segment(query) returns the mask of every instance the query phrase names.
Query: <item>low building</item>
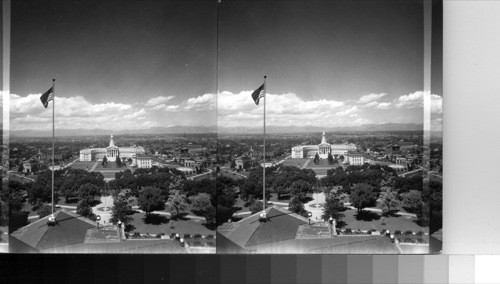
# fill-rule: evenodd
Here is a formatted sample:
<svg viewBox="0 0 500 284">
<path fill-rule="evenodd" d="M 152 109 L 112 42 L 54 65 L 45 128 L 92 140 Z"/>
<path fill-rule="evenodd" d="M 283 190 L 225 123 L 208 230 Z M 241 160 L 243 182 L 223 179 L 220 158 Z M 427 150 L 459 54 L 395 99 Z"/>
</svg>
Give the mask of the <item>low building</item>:
<svg viewBox="0 0 500 284">
<path fill-rule="evenodd" d="M 244 168 L 244 163 L 242 159 L 238 159 L 236 160 L 235 161 L 236 165 L 236 169 L 239 170 L 243 170 Z"/>
<path fill-rule="evenodd" d="M 408 160 L 404 157 L 396 157 L 395 161 L 397 165 L 398 164 L 407 164 L 408 162 Z"/>
<path fill-rule="evenodd" d="M 23 173 L 28 173 L 28 174 L 32 173 L 32 166 L 30 162 L 29 161 L 25 161 L 24 163 L 23 161 Z"/>
<path fill-rule="evenodd" d="M 365 159 L 363 153 L 355 151 L 351 152 L 348 152 L 346 156 L 347 157 L 346 161 L 351 165 L 362 165 L 365 163 Z"/>
<path fill-rule="evenodd" d="M 196 166 L 196 162 L 195 161 L 190 159 L 186 159 L 185 161 L 184 159 L 184 165 L 185 167 L 189 167 L 192 168 Z"/>
<path fill-rule="evenodd" d="M 138 167 L 139 168 L 151 168 L 153 163 L 152 158 L 152 157 L 148 155 L 138 154 L 137 156 L 136 154 L 134 161 L 134 165 Z"/>
</svg>

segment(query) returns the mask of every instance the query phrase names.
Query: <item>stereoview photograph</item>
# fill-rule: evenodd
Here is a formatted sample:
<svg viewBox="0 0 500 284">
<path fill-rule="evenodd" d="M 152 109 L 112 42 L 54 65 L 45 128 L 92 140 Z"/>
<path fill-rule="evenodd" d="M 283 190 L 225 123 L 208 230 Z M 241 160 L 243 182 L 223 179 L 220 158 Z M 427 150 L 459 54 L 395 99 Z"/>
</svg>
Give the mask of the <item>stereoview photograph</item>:
<svg viewBox="0 0 500 284">
<path fill-rule="evenodd" d="M 217 3 L 213 1 L 11 1 L 11 50 L 10 141 L 7 184 L 10 209 L 9 236 L 11 252 L 60 253 L 216 253 L 216 192 L 215 188 L 217 143 L 216 112 L 216 25 Z"/>
<path fill-rule="evenodd" d="M 441 249 L 442 176 L 441 91 L 439 78 L 430 84 L 430 58 L 436 74 L 442 57 L 431 54 L 442 45 L 441 33 L 433 34 L 429 20 L 442 18 L 433 14 L 432 5 L 423 1 L 223 1 L 219 6 L 218 31 L 218 154 L 219 164 L 217 186 L 217 253 L 392 254 L 417 254 L 438 253 Z"/>
</svg>

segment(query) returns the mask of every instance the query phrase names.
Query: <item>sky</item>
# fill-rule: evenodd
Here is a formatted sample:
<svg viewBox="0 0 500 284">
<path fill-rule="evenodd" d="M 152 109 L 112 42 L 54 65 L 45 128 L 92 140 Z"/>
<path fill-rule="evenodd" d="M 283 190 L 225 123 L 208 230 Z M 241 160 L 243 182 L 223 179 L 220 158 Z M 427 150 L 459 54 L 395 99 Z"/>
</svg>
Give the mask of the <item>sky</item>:
<svg viewBox="0 0 500 284">
<path fill-rule="evenodd" d="M 420 1 L 224 1 L 219 10 L 219 80 L 218 115 L 219 127 L 230 126 L 236 127 L 261 125 L 263 108 L 262 103 L 257 107 L 249 97 L 252 91 L 262 84 L 264 75 L 268 75 L 266 83 L 267 90 L 266 125 L 354 126 L 366 124 L 395 123 L 423 123 L 423 45 L 423 5 Z M 432 108 L 435 113 L 441 113 L 441 94 L 432 94 Z"/>
<path fill-rule="evenodd" d="M 256 106 L 250 98 L 251 92 L 263 83 L 263 76 L 267 75 L 267 95 L 266 124 L 277 126 L 350 126 L 386 123 L 423 123 L 423 5 L 420 1 L 227 1 L 133 1 L 17 1 L 12 3 L 11 62 L 11 129 L 50 129 L 51 110 L 42 107 L 38 97 L 51 86 L 51 78 L 56 78 L 56 128 L 142 129 L 151 127 L 181 125 L 185 126 L 262 127 L 262 105 Z M 433 118 L 441 117 L 442 93 L 432 94 Z"/>
<path fill-rule="evenodd" d="M 51 129 L 51 106 L 45 110 L 39 100 L 40 95 L 51 87 L 52 78 L 56 78 L 56 128 L 68 128 L 139 129 L 174 125 L 195 126 L 213 126 L 217 124 L 215 109 L 216 75 L 217 2 L 211 1 L 13 1 L 11 16 L 11 129 Z"/>
</svg>

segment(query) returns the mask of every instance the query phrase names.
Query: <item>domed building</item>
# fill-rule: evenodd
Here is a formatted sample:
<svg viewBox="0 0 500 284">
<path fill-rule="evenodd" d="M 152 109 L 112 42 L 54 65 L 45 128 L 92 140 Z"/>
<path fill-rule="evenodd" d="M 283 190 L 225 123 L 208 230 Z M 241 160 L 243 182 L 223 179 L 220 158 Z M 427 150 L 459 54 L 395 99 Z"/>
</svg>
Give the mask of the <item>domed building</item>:
<svg viewBox="0 0 500 284">
<path fill-rule="evenodd" d="M 130 147 L 119 147 L 115 145 L 113 135 L 111 134 L 109 147 L 103 148 L 89 148 L 80 150 L 80 161 L 83 162 L 98 161 L 96 162 L 102 161 L 105 156 L 109 162 L 115 162 L 118 156 L 122 159 L 127 159 L 131 158 L 136 164 L 136 159 L 138 155 L 144 155 L 145 151 L 143 147 L 134 146 Z"/>
<path fill-rule="evenodd" d="M 296 159 L 299 158 L 314 158 L 317 153 L 321 159 L 328 159 L 328 154 L 341 156 L 342 155 L 346 156 L 349 151 L 353 151 L 357 149 L 355 144 L 350 143 L 338 144 L 329 144 L 327 141 L 325 132 L 323 131 L 321 144 L 317 145 L 301 145 L 292 147 L 292 158 Z"/>
</svg>

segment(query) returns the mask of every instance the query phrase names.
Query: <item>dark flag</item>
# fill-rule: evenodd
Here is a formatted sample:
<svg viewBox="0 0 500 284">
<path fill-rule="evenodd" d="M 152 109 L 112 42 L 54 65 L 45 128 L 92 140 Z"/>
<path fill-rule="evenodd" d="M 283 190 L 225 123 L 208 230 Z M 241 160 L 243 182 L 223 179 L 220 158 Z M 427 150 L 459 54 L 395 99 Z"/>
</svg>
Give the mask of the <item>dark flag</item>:
<svg viewBox="0 0 500 284">
<path fill-rule="evenodd" d="M 40 98 L 41 101 L 45 108 L 49 107 L 48 106 L 48 102 L 52 100 L 53 100 L 54 96 L 53 87 L 50 88 L 50 89 L 43 94 L 42 95 Z"/>
<path fill-rule="evenodd" d="M 254 91 L 251 96 L 254 101 L 257 106 L 259 103 L 260 98 L 264 97 L 265 89 L 265 84 L 262 84 L 259 88 Z"/>
</svg>

